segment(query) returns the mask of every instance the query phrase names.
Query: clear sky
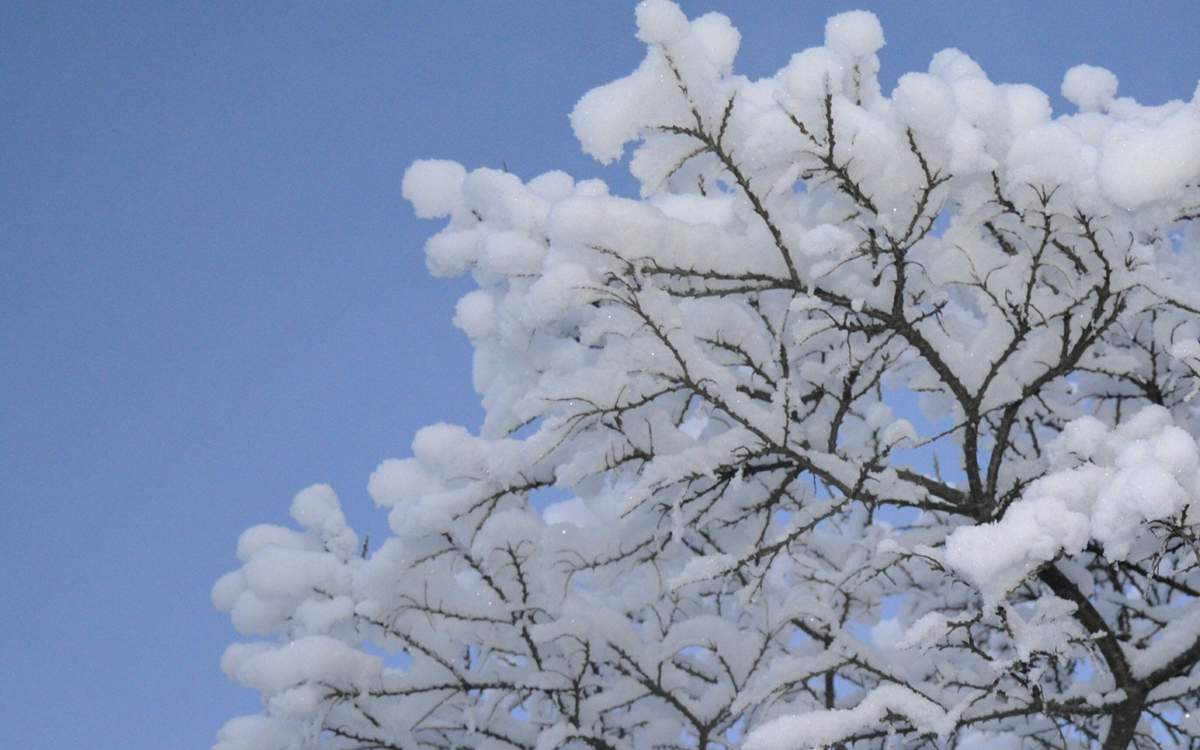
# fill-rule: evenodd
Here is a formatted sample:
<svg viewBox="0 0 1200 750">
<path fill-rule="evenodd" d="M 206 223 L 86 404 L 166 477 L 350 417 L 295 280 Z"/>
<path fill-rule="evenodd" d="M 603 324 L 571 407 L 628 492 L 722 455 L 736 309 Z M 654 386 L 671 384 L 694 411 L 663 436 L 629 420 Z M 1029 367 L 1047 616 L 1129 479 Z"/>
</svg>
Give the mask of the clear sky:
<svg viewBox="0 0 1200 750">
<path fill-rule="evenodd" d="M 437 226 L 415 219 L 399 194 L 405 165 L 419 157 L 454 158 L 470 167 L 503 165 L 526 179 L 551 168 L 607 179 L 621 193 L 632 189 L 620 166 L 601 169 L 580 154 L 565 116 L 585 90 L 631 71 L 642 58 L 626 3 L 545 1 L 535 3 L 7 2 L 0 5 L 0 512 L 0 746 L 25 748 L 205 748 L 225 718 L 257 709 L 257 697 L 225 681 L 218 659 L 235 632 L 209 602 L 210 584 L 233 566 L 238 532 L 257 521 L 284 522 L 292 493 L 325 480 L 338 488 L 351 519 L 377 534 L 385 525 L 364 492 L 367 476 L 382 458 L 405 455 L 415 429 L 438 419 L 475 426 L 481 417 L 470 384 L 470 348 L 448 321 L 465 283 L 432 282 L 424 270 L 421 245 Z M 1109 67 L 1120 78 L 1120 93 L 1151 103 L 1191 96 L 1200 76 L 1200 4 L 1193 2 L 890 2 L 877 9 L 887 36 L 881 77 L 885 90 L 940 49 L 956 45 L 979 61 L 995 82 L 1033 82 L 1064 107 L 1057 92 L 1064 70 L 1080 61 Z M 744 35 L 738 70 L 757 77 L 781 68 L 792 52 L 820 43 L 825 16 L 864 3 L 792 2 L 686 2 L 689 15 L 716 8 L 730 15 Z"/>
</svg>

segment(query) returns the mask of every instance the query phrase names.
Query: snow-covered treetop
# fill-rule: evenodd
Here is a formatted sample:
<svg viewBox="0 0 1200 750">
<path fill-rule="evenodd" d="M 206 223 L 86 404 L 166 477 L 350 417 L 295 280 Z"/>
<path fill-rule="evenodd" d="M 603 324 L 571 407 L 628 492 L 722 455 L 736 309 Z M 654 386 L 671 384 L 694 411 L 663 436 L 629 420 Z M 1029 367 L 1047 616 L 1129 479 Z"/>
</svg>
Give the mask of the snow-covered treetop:
<svg viewBox="0 0 1200 750">
<path fill-rule="evenodd" d="M 631 75 L 586 93 L 570 116 L 583 150 L 605 163 L 631 146 L 639 199 L 611 195 L 604 183 L 552 172 L 531 179 L 432 159 L 411 165 L 402 188 L 419 217 L 446 221 L 425 249 L 435 276 L 471 275 L 478 286 L 459 301 L 453 319 L 475 346 L 474 381 L 487 413 L 478 432 L 440 423 L 417 433 L 410 458 L 384 460 L 368 482 L 395 535 L 371 552 L 360 545 L 327 486 L 298 494 L 292 512 L 302 531 L 256 526 L 237 545 L 242 567 L 219 580 L 212 596 L 241 632 L 265 639 L 230 647 L 222 664 L 232 678 L 263 693 L 264 713 L 226 724 L 218 748 L 749 748 L 957 746 L 962 748 L 1200 746 L 1200 541 L 1200 423 L 1193 400 L 1200 364 L 1200 100 L 1146 106 L 1120 96 L 1113 73 L 1083 64 L 1066 72 L 1061 92 L 1079 111 L 1054 117 L 1046 94 L 1028 85 L 996 84 L 962 51 L 947 49 L 885 93 L 877 80 L 884 33 L 874 15 L 857 10 L 828 20 L 824 45 L 797 53 L 772 77 L 753 81 L 732 72 L 741 36 L 721 14 L 689 18 L 667 0 L 647 0 L 636 11 L 646 57 Z M 533 501 L 552 490 L 564 500 L 542 510 Z"/>
</svg>

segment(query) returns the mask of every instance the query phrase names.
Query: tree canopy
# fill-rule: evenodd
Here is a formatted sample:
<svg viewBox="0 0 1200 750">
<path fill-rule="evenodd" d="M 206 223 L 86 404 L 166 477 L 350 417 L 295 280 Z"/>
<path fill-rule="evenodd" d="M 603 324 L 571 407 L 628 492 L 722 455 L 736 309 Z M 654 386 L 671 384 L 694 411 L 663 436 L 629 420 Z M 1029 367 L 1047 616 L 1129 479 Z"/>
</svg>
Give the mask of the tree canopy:
<svg viewBox="0 0 1200 750">
<path fill-rule="evenodd" d="M 1200 101 L 1148 106 L 1118 96 L 1115 75 L 1087 65 L 1067 71 L 1061 92 L 1079 111 L 1053 117 L 1047 95 L 1028 85 L 996 84 L 963 52 L 947 49 L 884 95 L 877 78 L 884 31 L 871 13 L 855 11 L 829 19 L 823 46 L 798 52 L 775 76 L 754 81 L 732 72 L 740 35 L 721 14 L 689 19 L 670 1 L 648 0 L 636 12 L 646 58 L 632 74 L 586 93 L 570 117 L 585 152 L 607 163 L 631 145 L 639 198 L 612 196 L 604 183 L 552 171 L 525 182 L 509 172 L 419 160 L 405 174 L 403 189 L 419 217 L 447 221 L 425 248 L 435 276 L 471 274 L 478 287 L 459 300 L 454 320 L 474 344 L 474 379 L 487 413 L 478 432 L 440 423 L 417 433 L 410 458 L 385 460 L 369 479 L 371 497 L 388 511 L 392 537 L 370 550 L 348 525 L 330 487 L 306 488 L 291 505 L 299 529 L 254 526 L 237 543 L 241 567 L 216 583 L 213 600 L 253 642 L 231 645 L 222 662 L 231 678 L 263 693 L 263 714 L 231 720 L 220 733 L 220 750 L 287 748 L 847 748 L 1200 747 L 1200 453 L 1195 395 L 1200 351 Z"/>
</svg>

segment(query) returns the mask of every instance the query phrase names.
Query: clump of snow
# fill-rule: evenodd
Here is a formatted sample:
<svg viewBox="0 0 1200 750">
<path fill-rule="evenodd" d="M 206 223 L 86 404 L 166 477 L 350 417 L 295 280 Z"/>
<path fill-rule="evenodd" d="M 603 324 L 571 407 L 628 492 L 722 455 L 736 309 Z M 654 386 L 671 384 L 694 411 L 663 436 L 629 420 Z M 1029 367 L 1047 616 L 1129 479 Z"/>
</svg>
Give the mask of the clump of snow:
<svg viewBox="0 0 1200 750">
<path fill-rule="evenodd" d="M 1061 93 L 1066 99 L 1076 105 L 1081 112 L 1099 111 L 1107 107 L 1114 99 L 1118 86 L 1117 76 L 1105 68 L 1082 64 L 1073 67 L 1067 71 L 1062 82 Z"/>
<path fill-rule="evenodd" d="M 1089 520 L 1085 514 L 1072 511 L 1069 505 L 1056 497 L 1048 496 L 1032 501 L 1020 501 L 1012 505 L 1001 519 L 995 522 L 957 529 L 948 537 L 946 545 L 946 561 L 981 590 L 987 603 L 993 606 L 1008 591 L 1034 572 L 1038 566 L 1053 559 L 1064 550 L 1069 554 L 1078 554 L 1089 540 Z"/>
<path fill-rule="evenodd" d="M 608 163 L 622 156 L 624 144 L 637 138 L 645 129 L 666 125 L 686 123 L 690 113 L 689 104 L 679 93 L 675 76 L 682 64 L 690 72 L 687 62 L 699 62 L 693 57 L 704 54 L 702 39 L 689 50 L 688 39 L 691 26 L 680 9 L 668 0 L 649 0 L 638 7 L 639 37 L 652 45 L 641 65 L 629 76 L 591 90 L 580 99 L 570 114 L 571 125 L 585 152 L 602 163 Z M 669 62 L 665 45 L 670 45 L 674 54 Z"/>
<path fill-rule="evenodd" d="M 459 229 L 447 230 L 430 237 L 425 246 L 426 260 L 427 267 L 434 276 L 443 277 L 451 277 L 459 275 L 468 270 L 477 257 L 480 235 L 475 228 L 463 230 Z"/>
<path fill-rule="evenodd" d="M 518 177 L 506 171 L 486 168 L 472 170 L 465 178 L 462 184 L 463 199 L 466 206 L 489 222 L 493 222 L 498 230 L 516 230 L 524 232 L 536 231 L 544 223 L 549 204 L 526 187 Z"/>
<path fill-rule="evenodd" d="M 920 730 L 940 734 L 953 727 L 953 720 L 946 726 L 947 712 L 940 706 L 906 687 L 898 685 L 884 685 L 871 691 L 854 708 L 817 711 L 798 716 L 785 716 L 768 722 L 750 733 L 743 747 L 747 750 L 793 750 L 797 748 L 814 748 L 832 745 L 862 729 L 879 725 L 888 714 L 900 714 Z"/>
<path fill-rule="evenodd" d="M 507 276 L 536 274 L 540 269 L 546 250 L 543 244 L 533 239 L 523 232 L 509 230 L 495 233 L 487 237 L 483 244 L 481 265 L 489 271 Z"/>
<path fill-rule="evenodd" d="M 414 487 L 424 483 L 425 478 L 415 461 L 391 458 L 383 460 L 369 478 L 367 488 L 368 492 L 375 504 L 381 507 L 392 507 L 409 497 Z"/>
<path fill-rule="evenodd" d="M 338 498 L 332 487 L 326 484 L 317 484 L 304 489 L 294 497 L 290 512 L 292 517 L 302 526 L 315 532 L 322 540 L 327 549 L 336 551 L 345 556 L 352 554 L 357 545 L 357 535 L 348 526 Z"/>
<path fill-rule="evenodd" d="M 259 644 L 232 644 L 222 658 L 222 668 L 239 683 L 259 690 L 267 694 L 277 693 L 306 682 L 317 680 L 332 687 L 368 684 L 377 677 L 381 669 L 381 658 L 363 653 L 336 639 L 325 636 L 308 636 L 283 645 Z"/>
<path fill-rule="evenodd" d="M 1170 413 L 1162 407 L 1150 405 L 1112 431 L 1089 416 L 1068 425 L 1047 453 L 1058 462 L 1085 461 L 1081 465 L 1062 467 L 1033 482 L 1018 501 L 994 522 L 956 529 L 946 540 L 946 561 L 979 588 L 989 607 L 998 604 L 1007 592 L 1061 553 L 1076 555 L 1093 539 L 1101 543 L 1108 559 L 1123 560 L 1146 522 L 1172 517 L 1196 507 L 1195 498 L 1200 492 L 1200 447 L 1189 433 L 1173 425 Z"/>
<path fill-rule="evenodd" d="M 431 467 L 440 475 L 468 475 L 481 473 L 479 447 L 470 432 L 463 426 L 440 422 L 421 428 L 414 436 L 411 447 L 414 456 L 422 465 Z"/>
<path fill-rule="evenodd" d="M 1051 121 L 1029 128 L 1016 137 L 1007 155 L 1010 183 L 1023 182 L 1033 184 L 1080 184 L 1085 183 L 1094 167 L 1096 156 L 1094 149 L 1089 148 L 1075 131 L 1058 121 Z"/>
<path fill-rule="evenodd" d="M 1093 416 L 1084 416 L 1067 424 L 1057 439 L 1048 446 L 1047 453 L 1052 464 L 1059 466 L 1069 465 L 1071 457 L 1084 461 L 1090 460 L 1109 435 L 1109 427 Z"/>
<path fill-rule="evenodd" d="M 402 195 L 413 205 L 414 211 L 419 218 L 430 219 L 449 216 L 461 200 L 462 187 L 466 174 L 464 167 L 456 162 L 445 160 L 416 160 L 405 172 L 402 183 Z"/>
<path fill-rule="evenodd" d="M 242 562 L 247 562 L 260 550 L 275 546 L 294 549 L 309 549 L 309 542 L 304 535 L 294 530 L 274 525 L 261 524 L 249 528 L 240 535 L 237 545 L 237 557 Z"/>
<path fill-rule="evenodd" d="M 1180 109 L 1160 123 L 1138 122 L 1120 122 L 1113 125 L 1105 139 L 1097 170 L 1097 178 L 1105 194 L 1119 207 L 1131 210 L 1164 199 L 1200 177 L 1200 113 L 1194 105 Z"/>
<path fill-rule="evenodd" d="M 283 720 L 269 716 L 253 715 L 237 717 L 226 722 L 219 731 L 217 743 L 212 750 L 258 750 L 269 747 L 289 747 L 296 746 L 301 742 L 306 730 L 305 726 L 302 722 Z"/>
<path fill-rule="evenodd" d="M 792 56 L 791 60 L 779 75 L 791 96 L 798 100 L 817 100 L 825 96 L 832 84 L 841 80 L 844 76 L 846 64 L 844 58 L 823 46 L 807 49 Z"/>
<path fill-rule="evenodd" d="M 563 199 L 571 195 L 575 187 L 575 182 L 573 177 L 567 173 L 560 170 L 551 170 L 532 179 L 527 183 L 527 187 L 535 194 L 546 200 L 554 201 Z"/>
<path fill-rule="evenodd" d="M 892 96 L 894 105 L 901 120 L 917 131 L 930 134 L 940 134 L 945 132 L 953 125 L 956 109 L 953 90 L 944 81 L 932 75 L 919 73 L 907 73 L 901 77 Z"/>
<path fill-rule="evenodd" d="M 1046 122 L 1050 119 L 1052 110 L 1048 96 L 1039 89 L 1027 84 L 1010 84 L 999 87 L 1002 93 L 1007 114 L 1007 129 L 1013 133 L 1021 133 L 1038 124 Z"/>
<path fill-rule="evenodd" d="M 496 323 L 496 311 L 494 302 L 491 294 L 483 290 L 473 290 L 462 297 L 456 305 L 453 323 L 473 340 L 485 338 L 495 331 Z"/>
<path fill-rule="evenodd" d="M 585 267 L 572 263 L 563 263 L 549 269 L 530 287 L 522 317 L 530 326 L 561 318 L 569 310 L 581 304 L 586 300 L 589 287 L 594 284 Z"/>
<path fill-rule="evenodd" d="M 270 548 L 260 552 L 242 569 L 245 582 L 250 590 L 262 597 L 303 599 L 312 588 L 330 589 L 335 587 L 340 566 L 337 560 L 331 556 L 317 551 Z"/>
<path fill-rule="evenodd" d="M 333 488 L 326 484 L 315 484 L 294 495 L 290 513 L 297 522 L 306 527 L 335 533 L 345 527 L 346 521 Z"/>
<path fill-rule="evenodd" d="M 703 48 L 705 56 L 720 74 L 727 74 L 731 69 L 736 55 L 740 47 L 741 35 L 726 16 L 718 13 L 707 13 L 692 21 L 692 32 Z"/>
<path fill-rule="evenodd" d="M 962 51 L 956 48 L 947 48 L 936 53 L 931 60 L 929 67 L 929 72 L 945 81 L 952 83 L 964 80 L 977 79 L 987 80 L 987 76 L 979 64 Z"/>
<path fill-rule="evenodd" d="M 825 29 L 825 46 L 852 57 L 864 57 L 875 53 L 884 46 L 885 40 L 882 27 L 875 15 L 868 11 L 857 10 L 842 13 L 828 19 Z"/>
<path fill-rule="evenodd" d="M 740 42 L 740 35 L 725 16 L 711 13 L 690 21 L 675 3 L 664 0 L 645 0 L 637 8 L 638 37 L 648 45 L 647 54 L 641 65 L 631 75 L 590 91 L 581 98 L 570 115 L 572 127 L 585 152 L 605 164 L 621 157 L 625 144 L 644 135 L 649 138 L 663 127 L 694 125 L 693 109 L 713 93 L 721 77 L 729 73 Z M 644 154 L 640 171 L 651 173 Z"/>
<path fill-rule="evenodd" d="M 667 0 L 644 0 L 636 6 L 637 38 L 648 44 L 668 44 L 678 40 L 687 34 L 689 27 L 688 18 L 676 4 Z"/>
<path fill-rule="evenodd" d="M 240 571 L 232 571 L 221 576 L 214 585 L 211 591 L 211 599 L 216 609 L 223 612 L 231 611 L 238 598 L 246 588 L 245 580 Z"/>
</svg>

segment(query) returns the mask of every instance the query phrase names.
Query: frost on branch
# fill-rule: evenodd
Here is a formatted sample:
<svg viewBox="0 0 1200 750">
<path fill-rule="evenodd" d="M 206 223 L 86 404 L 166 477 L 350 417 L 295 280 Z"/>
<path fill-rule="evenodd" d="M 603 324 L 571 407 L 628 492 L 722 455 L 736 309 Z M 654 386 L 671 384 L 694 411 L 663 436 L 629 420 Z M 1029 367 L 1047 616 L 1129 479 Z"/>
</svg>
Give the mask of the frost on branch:
<svg viewBox="0 0 1200 750">
<path fill-rule="evenodd" d="M 425 247 L 431 273 L 475 279 L 452 315 L 474 346 L 473 378 L 487 412 L 479 430 L 436 424 L 415 435 L 411 457 L 384 460 L 369 479 L 368 492 L 388 514 L 392 537 L 368 550 L 348 526 L 332 489 L 320 485 L 298 494 L 291 512 L 299 528 L 252 527 L 237 545 L 241 567 L 216 583 L 212 598 L 250 642 L 230 646 L 222 665 L 231 678 L 263 695 L 263 713 L 230 721 L 220 732 L 218 748 L 555 748 L 1048 747 L 1200 747 L 1200 538 L 1200 453 L 1195 395 L 1200 364 L 1200 107 L 1195 99 L 1148 107 L 1118 95 L 1115 75 L 1087 65 L 1066 71 L 1062 91 L 1079 111 L 1053 116 L 1047 96 L 1031 86 L 996 84 L 962 51 L 947 49 L 885 93 L 877 80 L 884 33 L 872 14 L 854 11 L 829 20 L 823 46 L 798 52 L 773 77 L 753 81 L 733 73 L 740 36 L 723 15 L 688 18 L 670 2 L 642 3 L 635 19 L 647 56 L 631 75 L 585 94 L 570 117 L 584 150 L 604 162 L 630 155 L 640 197 L 614 197 L 603 183 L 554 172 L 530 179 L 441 160 L 415 162 L 402 185 L 418 216 L 446 221 Z"/>
</svg>

